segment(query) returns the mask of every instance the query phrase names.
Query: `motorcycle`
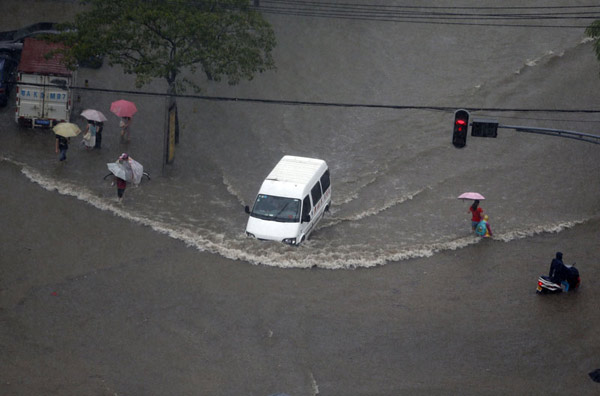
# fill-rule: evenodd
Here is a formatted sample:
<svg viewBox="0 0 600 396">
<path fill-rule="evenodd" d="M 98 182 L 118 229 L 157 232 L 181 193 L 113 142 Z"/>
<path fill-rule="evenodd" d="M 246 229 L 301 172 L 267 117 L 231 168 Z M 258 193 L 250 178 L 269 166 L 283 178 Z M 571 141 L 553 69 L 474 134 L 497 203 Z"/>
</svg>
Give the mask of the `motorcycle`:
<svg viewBox="0 0 600 396">
<path fill-rule="evenodd" d="M 578 290 L 581 282 L 578 269 L 573 265 L 571 266 L 566 266 L 567 270 L 567 275 L 566 280 L 559 283 L 552 282 L 550 276 L 541 275 L 538 279 L 536 294 L 551 294 Z"/>
</svg>

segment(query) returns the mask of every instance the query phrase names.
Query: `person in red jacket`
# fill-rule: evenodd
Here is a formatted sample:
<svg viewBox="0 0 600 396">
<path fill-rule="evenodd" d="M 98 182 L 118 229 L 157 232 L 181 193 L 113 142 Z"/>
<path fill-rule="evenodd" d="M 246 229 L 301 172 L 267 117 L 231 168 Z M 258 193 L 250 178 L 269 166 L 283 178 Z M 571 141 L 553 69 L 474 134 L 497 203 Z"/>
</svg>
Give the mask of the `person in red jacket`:
<svg viewBox="0 0 600 396">
<path fill-rule="evenodd" d="M 115 176 L 115 182 L 117 186 L 117 192 L 119 203 L 121 203 L 123 198 L 124 192 L 126 188 L 127 182 L 124 180 Z"/>
<path fill-rule="evenodd" d="M 472 215 L 472 230 L 475 231 L 477 226 L 481 220 L 482 219 L 483 209 L 479 207 L 479 200 L 475 200 L 474 202 L 469 209 L 469 210 Z"/>
</svg>

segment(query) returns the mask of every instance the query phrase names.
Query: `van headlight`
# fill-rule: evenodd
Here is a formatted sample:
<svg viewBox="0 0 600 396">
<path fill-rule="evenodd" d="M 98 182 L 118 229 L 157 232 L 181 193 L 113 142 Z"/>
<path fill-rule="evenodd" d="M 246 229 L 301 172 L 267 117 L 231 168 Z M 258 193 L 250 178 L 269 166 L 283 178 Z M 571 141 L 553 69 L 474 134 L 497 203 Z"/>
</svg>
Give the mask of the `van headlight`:
<svg viewBox="0 0 600 396">
<path fill-rule="evenodd" d="M 296 243 L 296 238 L 286 238 L 282 240 L 284 241 L 283 242 L 290 245 L 295 245 Z"/>
</svg>

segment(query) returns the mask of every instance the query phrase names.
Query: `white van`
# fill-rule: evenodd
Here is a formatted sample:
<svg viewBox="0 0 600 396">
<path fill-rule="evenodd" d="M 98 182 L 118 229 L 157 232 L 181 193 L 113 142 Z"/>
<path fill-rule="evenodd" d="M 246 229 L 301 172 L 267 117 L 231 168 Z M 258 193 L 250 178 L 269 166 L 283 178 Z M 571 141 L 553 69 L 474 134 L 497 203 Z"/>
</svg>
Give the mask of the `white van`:
<svg viewBox="0 0 600 396">
<path fill-rule="evenodd" d="M 298 245 L 308 237 L 324 214 L 329 208 L 331 200 L 331 194 L 330 175 L 326 162 L 319 159 L 291 156 L 284 156 L 266 178 L 261 186 L 252 209 L 245 207 L 246 212 L 250 215 L 246 229 L 246 234 L 258 239 L 279 241 L 293 245 Z"/>
</svg>

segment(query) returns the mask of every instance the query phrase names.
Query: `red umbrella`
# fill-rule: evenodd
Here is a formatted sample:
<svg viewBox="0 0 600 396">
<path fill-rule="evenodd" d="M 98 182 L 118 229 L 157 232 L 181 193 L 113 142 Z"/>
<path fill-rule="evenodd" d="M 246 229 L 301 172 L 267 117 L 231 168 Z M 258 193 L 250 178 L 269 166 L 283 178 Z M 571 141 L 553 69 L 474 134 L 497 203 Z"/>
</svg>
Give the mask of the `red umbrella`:
<svg viewBox="0 0 600 396">
<path fill-rule="evenodd" d="M 137 112 L 137 108 L 134 103 L 126 100 L 122 99 L 111 103 L 110 111 L 116 115 L 120 117 L 131 117 Z"/>
</svg>

